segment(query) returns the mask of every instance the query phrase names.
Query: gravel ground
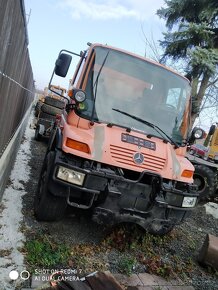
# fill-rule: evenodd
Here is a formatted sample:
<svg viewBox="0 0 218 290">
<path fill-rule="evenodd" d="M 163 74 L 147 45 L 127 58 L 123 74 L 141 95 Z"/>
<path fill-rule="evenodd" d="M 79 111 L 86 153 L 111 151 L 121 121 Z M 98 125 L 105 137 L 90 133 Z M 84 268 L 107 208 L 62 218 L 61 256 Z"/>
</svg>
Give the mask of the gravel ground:
<svg viewBox="0 0 218 290">
<path fill-rule="evenodd" d="M 132 249 L 128 251 L 126 248 L 121 251 L 112 243 L 107 242 L 110 240 L 117 242 L 117 235 L 121 235 L 124 240 L 128 242 L 128 237 L 131 241 L 132 246 L 135 238 L 131 239 L 131 231 L 123 234 L 122 230 L 118 229 L 113 232 L 102 226 L 95 224 L 88 218 L 75 216 L 69 211 L 65 218 L 61 221 L 52 223 L 40 222 L 40 223 L 35 220 L 33 212 L 33 198 L 36 191 L 40 170 L 47 144 L 44 142 L 38 142 L 34 140 L 34 130 L 32 130 L 31 149 L 31 159 L 28 166 L 31 168 L 30 179 L 24 186 L 27 193 L 23 198 L 23 212 L 24 216 L 23 231 L 26 235 L 27 240 L 31 240 L 36 233 L 40 233 L 48 235 L 52 240 L 62 244 L 72 245 L 87 244 L 97 246 L 101 244 L 103 239 L 106 239 L 105 251 L 100 251 L 90 256 L 92 267 L 85 269 L 88 272 L 92 270 L 99 270 L 98 266 L 104 269 L 109 269 L 112 273 L 121 272 L 120 261 L 124 261 L 126 257 L 131 256 L 131 250 L 137 257 L 137 254 L 142 254 L 141 249 Z M 211 215 L 207 214 L 204 205 L 194 210 L 192 217 L 187 220 L 183 225 L 177 227 L 166 239 L 162 246 L 154 244 L 154 249 L 161 258 L 169 264 L 176 263 L 171 258 L 176 256 L 179 261 L 177 264 L 182 266 L 178 270 L 178 275 L 187 285 L 191 285 L 198 290 L 213 290 L 218 289 L 218 276 L 210 269 L 201 268 L 197 262 L 198 252 L 202 245 L 206 235 L 208 233 L 218 236 L 218 220 Z M 136 262 L 130 272 L 140 272 L 150 270 L 142 263 Z M 87 251 L 92 251 L 91 245 Z M 98 261 L 102 260 L 102 266 Z M 140 229 L 137 234 L 141 234 Z M 187 266 L 188 262 L 191 265 Z"/>
</svg>

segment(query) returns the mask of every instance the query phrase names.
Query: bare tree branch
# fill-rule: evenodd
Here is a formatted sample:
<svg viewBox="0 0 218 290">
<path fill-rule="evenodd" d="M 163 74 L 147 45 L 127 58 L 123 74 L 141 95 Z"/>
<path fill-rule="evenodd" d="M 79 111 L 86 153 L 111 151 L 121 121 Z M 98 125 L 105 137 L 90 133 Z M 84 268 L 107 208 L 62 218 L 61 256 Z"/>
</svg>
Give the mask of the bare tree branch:
<svg viewBox="0 0 218 290">
<path fill-rule="evenodd" d="M 144 31 L 142 23 L 141 24 L 141 29 L 144 39 L 146 47 L 145 46 L 145 54 L 147 54 L 146 52 L 146 48 L 148 46 L 152 52 L 153 54 L 153 56 L 148 56 L 150 57 L 154 60 L 158 62 L 160 62 L 161 57 L 161 53 L 160 55 L 157 44 L 154 39 L 153 34 L 152 32 L 151 35 L 151 40 L 149 40 Z"/>
<path fill-rule="evenodd" d="M 216 83 L 218 84 L 218 76 L 216 79 L 211 82 L 209 82 L 207 87 L 213 86 L 214 84 L 215 88 L 216 86 L 217 88 Z"/>
</svg>

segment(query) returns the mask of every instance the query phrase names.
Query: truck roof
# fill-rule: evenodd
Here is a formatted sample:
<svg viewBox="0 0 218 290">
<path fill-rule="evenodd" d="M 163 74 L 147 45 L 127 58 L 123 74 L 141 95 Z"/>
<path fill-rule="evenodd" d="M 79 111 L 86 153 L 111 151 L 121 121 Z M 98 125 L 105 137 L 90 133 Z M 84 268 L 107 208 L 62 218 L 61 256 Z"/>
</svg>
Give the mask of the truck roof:
<svg viewBox="0 0 218 290">
<path fill-rule="evenodd" d="M 142 60 L 144 60 L 150 63 L 163 68 L 166 69 L 188 81 L 190 84 L 190 81 L 185 77 L 176 71 L 172 69 L 171 68 L 159 63 L 155 61 L 139 55 L 123 49 L 107 45 L 106 43 L 105 45 L 98 43 L 94 43 L 90 45 L 91 48 L 98 47 L 108 48 L 114 50 L 119 51 L 132 56 L 138 58 Z"/>
</svg>

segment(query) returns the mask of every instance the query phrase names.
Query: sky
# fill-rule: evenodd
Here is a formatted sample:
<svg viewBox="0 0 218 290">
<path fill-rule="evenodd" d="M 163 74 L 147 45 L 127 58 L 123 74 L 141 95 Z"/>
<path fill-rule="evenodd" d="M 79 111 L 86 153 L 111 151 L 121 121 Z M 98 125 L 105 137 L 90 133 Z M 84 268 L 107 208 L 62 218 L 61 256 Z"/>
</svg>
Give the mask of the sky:
<svg viewBox="0 0 218 290">
<path fill-rule="evenodd" d="M 162 38 L 162 34 L 165 30 L 164 22 L 156 15 L 156 11 L 164 5 L 164 0 L 45 0 L 25 0 L 25 6 L 28 24 L 29 50 L 34 76 L 36 88 L 42 89 L 48 85 L 58 54 L 61 49 L 69 50 L 77 53 L 87 48 L 87 42 L 107 44 L 133 52 L 140 55 L 150 55 L 148 45 L 147 47 L 144 33 L 149 40 L 153 38 L 157 42 Z M 55 80 L 56 84 L 68 87 L 69 78 L 71 78 L 79 58 L 74 57 L 71 71 L 65 80 L 59 79 Z"/>
<path fill-rule="evenodd" d="M 29 40 L 29 50 L 33 71 L 35 83 L 37 89 L 44 89 L 48 84 L 53 71 L 55 62 L 61 49 L 69 50 L 78 53 L 87 48 L 87 42 L 107 44 L 113 46 L 144 56 L 146 52 L 148 58 L 154 56 L 146 42 L 145 35 L 151 43 L 153 39 L 155 44 L 158 48 L 159 40 L 163 39 L 163 32 L 166 32 L 165 22 L 156 15 L 157 10 L 165 5 L 164 0 L 45 0 L 24 0 L 27 19 L 27 25 Z M 213 122 L 217 121 L 217 112 L 214 108 L 211 110 L 205 110 L 196 121 L 196 125 L 202 127 L 207 130 Z M 69 81 L 72 77 L 79 58 L 74 56 L 68 75 L 65 79 L 59 77 L 54 78 L 53 84 L 62 86 L 68 88 Z"/>
</svg>

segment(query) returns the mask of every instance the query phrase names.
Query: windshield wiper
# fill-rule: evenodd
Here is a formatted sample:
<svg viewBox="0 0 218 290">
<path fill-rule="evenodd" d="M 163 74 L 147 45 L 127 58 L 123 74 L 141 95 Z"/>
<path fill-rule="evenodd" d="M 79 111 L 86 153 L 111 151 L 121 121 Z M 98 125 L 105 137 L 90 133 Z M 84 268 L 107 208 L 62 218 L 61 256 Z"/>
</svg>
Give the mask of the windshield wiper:
<svg viewBox="0 0 218 290">
<path fill-rule="evenodd" d="M 132 129 L 129 127 L 114 123 L 111 123 L 111 122 L 107 124 L 107 127 L 111 128 L 111 127 L 115 126 L 126 129 L 126 132 L 130 133 Z"/>
<path fill-rule="evenodd" d="M 97 93 L 97 88 L 99 77 L 106 61 L 110 51 L 108 49 L 108 51 L 102 63 L 98 73 L 94 84 L 92 88 L 92 91 L 94 96 L 93 105 L 91 117 L 91 122 L 93 123 L 94 112 L 95 110 L 95 105 Z M 95 91 L 94 93 L 94 89 L 95 87 Z"/>
<path fill-rule="evenodd" d="M 140 118 L 123 111 L 122 111 L 118 109 L 112 108 L 112 110 L 116 111 L 131 118 L 140 122 L 154 129 L 163 137 L 164 134 L 172 144 L 175 145 L 176 148 L 179 148 L 179 145 L 169 136 L 160 128 L 156 125 L 154 125 L 154 124 Z"/>
</svg>

